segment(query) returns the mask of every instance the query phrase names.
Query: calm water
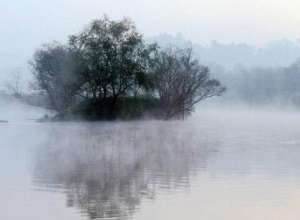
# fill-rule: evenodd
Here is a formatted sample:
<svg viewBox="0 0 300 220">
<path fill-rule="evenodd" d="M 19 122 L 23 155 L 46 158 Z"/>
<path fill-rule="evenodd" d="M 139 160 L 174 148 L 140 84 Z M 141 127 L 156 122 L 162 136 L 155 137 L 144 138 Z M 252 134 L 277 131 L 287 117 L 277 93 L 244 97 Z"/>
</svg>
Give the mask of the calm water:
<svg viewBox="0 0 300 220">
<path fill-rule="evenodd" d="M 216 220 L 224 219 L 233 220 L 276 220 L 299 219 L 300 213 L 300 113 L 253 112 L 237 111 L 232 112 L 206 111 L 184 122 L 158 122 L 152 121 L 140 122 L 96 123 L 59 123 L 45 124 L 29 122 L 0 124 L 0 219 L 11 220 L 71 220 L 102 219 L 167 220 L 197 219 Z"/>
</svg>

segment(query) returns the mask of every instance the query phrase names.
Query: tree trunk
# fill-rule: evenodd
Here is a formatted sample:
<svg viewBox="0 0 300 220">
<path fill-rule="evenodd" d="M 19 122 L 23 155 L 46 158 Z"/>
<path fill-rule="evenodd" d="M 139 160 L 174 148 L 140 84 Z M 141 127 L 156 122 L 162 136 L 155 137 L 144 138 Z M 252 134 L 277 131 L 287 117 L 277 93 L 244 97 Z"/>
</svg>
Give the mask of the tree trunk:
<svg viewBox="0 0 300 220">
<path fill-rule="evenodd" d="M 116 107 L 118 96 L 116 95 L 115 94 L 112 98 L 111 104 L 110 115 L 111 119 L 115 119 L 116 117 Z"/>
</svg>

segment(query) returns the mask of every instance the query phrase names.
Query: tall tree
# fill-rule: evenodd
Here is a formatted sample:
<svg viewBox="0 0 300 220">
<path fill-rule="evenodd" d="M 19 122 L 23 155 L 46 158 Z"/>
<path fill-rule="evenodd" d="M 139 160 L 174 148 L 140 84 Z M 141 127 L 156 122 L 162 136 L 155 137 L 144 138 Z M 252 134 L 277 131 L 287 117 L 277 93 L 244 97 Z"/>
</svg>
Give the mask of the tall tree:
<svg viewBox="0 0 300 220">
<path fill-rule="evenodd" d="M 130 20 L 126 19 L 119 21 L 113 21 L 106 17 L 93 21 L 86 29 L 79 34 L 70 37 L 70 46 L 81 55 L 85 68 L 81 74 L 85 84 L 83 88 L 83 94 L 88 98 L 99 100 L 111 100 L 111 113 L 114 113 L 116 104 L 119 97 L 131 94 L 138 88 L 147 86 L 147 77 L 148 59 L 154 47 L 145 45 L 140 34 L 136 30 L 135 26 Z"/>
</svg>

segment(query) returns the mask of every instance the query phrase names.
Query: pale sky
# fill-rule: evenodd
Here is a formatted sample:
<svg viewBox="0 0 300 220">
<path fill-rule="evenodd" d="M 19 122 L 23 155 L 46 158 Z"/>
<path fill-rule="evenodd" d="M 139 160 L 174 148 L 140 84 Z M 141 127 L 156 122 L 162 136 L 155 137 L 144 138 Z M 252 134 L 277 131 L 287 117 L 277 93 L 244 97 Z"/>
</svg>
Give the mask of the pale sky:
<svg viewBox="0 0 300 220">
<path fill-rule="evenodd" d="M 106 14 L 114 19 L 129 17 L 136 23 L 138 30 L 148 37 L 154 36 L 163 33 L 175 34 L 180 32 L 188 39 L 197 43 L 206 43 L 215 40 L 226 43 L 235 42 L 243 42 L 259 46 L 267 42 L 284 38 L 294 40 L 300 38 L 300 0 L 294 0 L 169 0 L 47 0 L 0 0 L 0 79 L 14 68 L 24 67 L 36 48 L 44 43 L 55 40 L 61 41 L 66 40 L 68 35 L 75 33 L 91 20 Z"/>
</svg>

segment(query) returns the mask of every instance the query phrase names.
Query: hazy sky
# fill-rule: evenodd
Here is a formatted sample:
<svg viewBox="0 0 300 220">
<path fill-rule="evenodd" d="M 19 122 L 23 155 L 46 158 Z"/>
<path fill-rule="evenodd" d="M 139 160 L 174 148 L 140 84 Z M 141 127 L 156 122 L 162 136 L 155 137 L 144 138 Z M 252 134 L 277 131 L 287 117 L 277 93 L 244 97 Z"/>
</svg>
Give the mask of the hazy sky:
<svg viewBox="0 0 300 220">
<path fill-rule="evenodd" d="M 25 66 L 33 51 L 43 43 L 55 40 L 66 40 L 68 35 L 78 31 L 93 18 L 101 17 L 104 13 L 116 20 L 124 16 L 132 18 L 136 23 L 139 30 L 146 36 L 152 36 L 162 33 L 174 34 L 181 32 L 186 38 L 199 43 L 205 43 L 215 40 L 222 42 L 244 42 L 259 46 L 268 41 L 286 38 L 293 40 L 300 38 L 300 0 L 171 0 L 50 0 L 0 0 L 0 59 L 0 80 L 4 78 L 11 69 Z"/>
</svg>

